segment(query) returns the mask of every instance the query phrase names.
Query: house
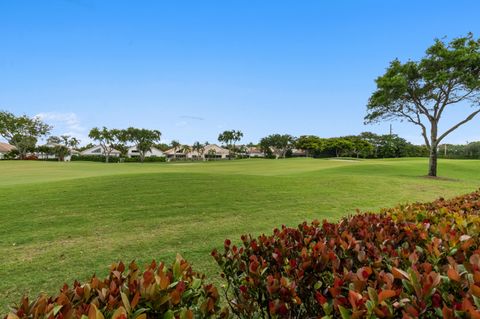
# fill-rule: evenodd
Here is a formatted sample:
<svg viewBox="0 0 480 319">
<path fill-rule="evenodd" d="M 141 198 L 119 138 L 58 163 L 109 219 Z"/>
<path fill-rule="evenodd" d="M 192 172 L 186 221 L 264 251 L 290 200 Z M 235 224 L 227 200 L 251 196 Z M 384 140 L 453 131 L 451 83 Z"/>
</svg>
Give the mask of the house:
<svg viewBox="0 0 480 319">
<path fill-rule="evenodd" d="M 209 144 L 204 147 L 203 153 L 203 157 L 206 159 L 225 159 L 229 157 L 230 153 L 230 151 L 215 144 Z"/>
<path fill-rule="evenodd" d="M 48 143 L 42 146 L 41 146 L 37 152 L 35 152 L 35 156 L 39 159 L 43 160 L 47 159 L 57 159 L 57 156 L 54 149 L 56 147 L 65 147 L 65 145 L 57 143 Z M 80 152 L 70 147 L 69 146 L 69 150 L 68 154 L 63 157 L 63 161 L 70 161 L 73 154 L 74 155 L 78 155 L 81 153 Z M 46 150 L 51 149 L 48 151 Z"/>
<path fill-rule="evenodd" d="M 164 152 L 168 159 L 174 159 L 172 158 L 179 159 L 224 159 L 228 158 L 229 154 L 229 150 L 221 147 L 215 144 L 209 144 L 204 147 L 203 152 L 194 151 L 192 150 L 188 152 L 183 152 L 181 148 L 178 148 L 175 150 L 172 148 Z"/>
<path fill-rule="evenodd" d="M 5 155 L 11 151 L 16 149 L 15 146 L 11 145 L 7 143 L 4 143 L 0 142 L 0 159 L 3 159 Z"/>
<path fill-rule="evenodd" d="M 81 152 L 80 153 L 81 156 L 105 156 L 105 154 L 104 149 L 99 145 L 95 145 L 97 146 L 92 147 Z M 110 156 L 113 157 L 119 157 L 121 154 L 121 152 L 115 149 L 111 148 Z"/>
<path fill-rule="evenodd" d="M 306 157 L 307 155 L 306 151 L 301 149 L 295 149 L 295 148 L 291 150 L 292 152 L 291 156 L 294 157 Z"/>
<path fill-rule="evenodd" d="M 165 157 L 166 155 L 160 150 L 154 147 L 151 147 L 150 151 L 149 151 L 145 153 L 145 157 Z M 128 157 L 130 158 L 140 156 L 140 154 L 136 146 L 133 146 L 128 149 L 127 156 Z"/>
<path fill-rule="evenodd" d="M 164 152 L 164 155 L 169 159 L 175 158 L 176 159 L 183 159 L 187 158 L 186 154 L 183 152 L 182 152 L 180 147 L 179 147 L 175 149 L 173 148 L 169 149 Z"/>
<path fill-rule="evenodd" d="M 257 147 L 248 147 L 246 151 L 246 155 L 251 158 L 260 157 L 265 157 L 265 155 L 263 151 L 261 151 L 261 149 Z"/>
</svg>

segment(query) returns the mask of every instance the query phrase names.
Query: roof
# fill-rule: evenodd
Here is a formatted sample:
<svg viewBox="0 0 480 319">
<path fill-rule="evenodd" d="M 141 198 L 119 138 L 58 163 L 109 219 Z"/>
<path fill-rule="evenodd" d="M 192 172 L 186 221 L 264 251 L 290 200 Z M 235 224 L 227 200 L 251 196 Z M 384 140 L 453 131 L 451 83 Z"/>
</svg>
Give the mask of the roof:
<svg viewBox="0 0 480 319">
<path fill-rule="evenodd" d="M 182 148 L 181 147 L 177 147 L 175 152 L 174 149 L 175 148 L 171 148 L 163 152 L 164 154 L 173 155 L 174 153 L 179 154 L 184 154 L 181 150 Z"/>
<path fill-rule="evenodd" d="M 208 152 L 213 150 L 216 154 L 223 154 L 227 155 L 229 154 L 229 150 L 221 147 L 215 144 L 210 144 L 205 146 L 204 146 L 202 154 L 208 154 Z M 164 154 L 171 155 L 175 154 L 174 153 L 174 149 L 172 147 L 171 149 L 164 151 Z M 182 147 L 178 147 L 176 150 L 176 154 L 184 154 L 186 153 L 182 151 Z M 187 154 L 198 155 L 200 154 L 195 150 L 194 152 L 193 147 L 190 147 L 191 151 Z"/>
<path fill-rule="evenodd" d="M 263 155 L 263 152 L 260 148 L 256 147 L 248 147 L 247 149 L 247 153 L 251 154 L 252 153 L 262 153 Z"/>
<path fill-rule="evenodd" d="M 14 147 L 16 146 L 11 145 L 7 143 L 4 143 L 0 142 L 0 153 L 7 153 L 17 148 Z"/>
<path fill-rule="evenodd" d="M 151 148 L 150 146 L 150 150 L 151 152 L 156 151 L 161 153 L 165 153 L 164 152 L 157 148 L 152 146 Z M 130 151 L 135 151 L 137 150 L 137 146 L 132 146 L 127 149 Z"/>
<path fill-rule="evenodd" d="M 214 144 L 210 144 L 204 147 L 204 153 L 207 154 L 213 150 L 217 154 L 229 154 L 229 150 L 218 146 L 219 145 Z"/>
<path fill-rule="evenodd" d="M 100 145 L 96 145 L 88 149 L 84 150 L 81 152 L 79 153 L 83 155 L 85 154 L 89 154 L 91 151 L 100 147 L 102 150 L 101 155 L 103 155 L 103 149 Z M 121 152 L 117 150 L 112 148 L 112 150 L 110 154 L 120 154 Z"/>
</svg>

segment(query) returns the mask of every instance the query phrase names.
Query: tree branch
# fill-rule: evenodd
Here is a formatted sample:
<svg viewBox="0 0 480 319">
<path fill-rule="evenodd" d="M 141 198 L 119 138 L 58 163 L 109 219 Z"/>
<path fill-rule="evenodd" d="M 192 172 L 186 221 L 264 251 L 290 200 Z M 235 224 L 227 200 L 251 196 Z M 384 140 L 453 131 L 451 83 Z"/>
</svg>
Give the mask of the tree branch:
<svg viewBox="0 0 480 319">
<path fill-rule="evenodd" d="M 438 143 L 445 137 L 450 133 L 462 125 L 466 123 L 472 119 L 479 113 L 480 113 L 480 109 L 472 113 L 463 120 L 452 127 L 445 132 L 437 139 L 437 143 Z"/>
<path fill-rule="evenodd" d="M 412 98 L 415 105 L 420 112 L 426 116 L 430 120 L 432 119 L 432 115 L 428 112 L 428 110 L 422 103 L 419 97 L 414 93 L 416 91 L 412 90 L 409 90 L 409 93 Z"/>
<path fill-rule="evenodd" d="M 448 102 L 450 94 L 453 88 L 453 86 L 451 82 L 450 81 L 446 92 L 441 86 L 440 89 L 444 94 L 445 95 L 443 103 L 435 117 L 438 123 L 438 121 L 440 118 L 446 106 L 446 105 L 450 104 Z"/>
<path fill-rule="evenodd" d="M 410 115 L 402 111 L 399 112 L 403 115 L 402 116 L 406 117 L 408 121 L 421 127 L 422 131 L 422 135 L 424 138 L 426 144 L 430 149 L 430 143 L 428 139 L 426 127 L 425 126 L 421 121 L 419 112 L 415 112 L 416 117 L 417 119 L 416 120 Z"/>
</svg>

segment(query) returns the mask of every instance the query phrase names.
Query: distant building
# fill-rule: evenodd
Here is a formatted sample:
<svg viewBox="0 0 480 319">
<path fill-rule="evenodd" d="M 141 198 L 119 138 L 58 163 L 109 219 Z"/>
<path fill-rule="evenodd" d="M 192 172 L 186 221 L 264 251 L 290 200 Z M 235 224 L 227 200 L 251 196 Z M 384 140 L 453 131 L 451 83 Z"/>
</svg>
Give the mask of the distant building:
<svg viewBox="0 0 480 319">
<path fill-rule="evenodd" d="M 97 146 L 92 147 L 81 152 L 80 153 L 81 156 L 104 156 L 106 155 L 103 148 L 99 145 L 95 145 Z M 121 152 L 115 149 L 111 148 L 110 156 L 113 157 L 119 157 L 121 154 Z"/>
<path fill-rule="evenodd" d="M 229 150 L 221 147 L 215 144 L 211 144 L 204 146 L 203 151 L 204 152 L 200 152 L 191 150 L 188 152 L 183 152 L 181 146 L 175 150 L 172 148 L 164 152 L 168 159 L 223 159 L 227 159 L 229 155 Z"/>
<path fill-rule="evenodd" d="M 11 151 L 16 149 L 15 146 L 11 145 L 7 143 L 4 143 L 0 142 L 0 159 L 3 159 L 5 155 Z"/>
<path fill-rule="evenodd" d="M 172 148 L 165 151 L 164 154 L 167 158 L 168 159 L 172 159 L 174 158 L 179 159 L 183 159 L 187 158 L 186 153 L 182 152 L 180 147 L 176 148 L 177 149 Z"/>
<path fill-rule="evenodd" d="M 261 149 L 257 147 L 248 147 L 246 151 L 247 156 L 251 158 L 260 157 L 265 157 L 265 155 L 263 151 L 261 151 Z"/>
<path fill-rule="evenodd" d="M 145 157 L 165 157 L 166 155 L 160 150 L 154 147 L 151 147 L 150 151 L 148 151 L 145 153 Z M 130 158 L 140 156 L 140 152 L 138 151 L 136 146 L 133 146 L 128 149 L 127 156 Z"/>
<path fill-rule="evenodd" d="M 305 150 L 299 149 L 292 149 L 291 152 L 292 150 L 292 155 L 290 156 L 295 157 L 306 157 L 306 155 L 307 155 Z"/>
<path fill-rule="evenodd" d="M 206 146 L 205 145 L 203 153 L 203 157 L 207 159 L 227 159 L 230 154 L 230 151 L 215 144 L 210 144 Z"/>
</svg>

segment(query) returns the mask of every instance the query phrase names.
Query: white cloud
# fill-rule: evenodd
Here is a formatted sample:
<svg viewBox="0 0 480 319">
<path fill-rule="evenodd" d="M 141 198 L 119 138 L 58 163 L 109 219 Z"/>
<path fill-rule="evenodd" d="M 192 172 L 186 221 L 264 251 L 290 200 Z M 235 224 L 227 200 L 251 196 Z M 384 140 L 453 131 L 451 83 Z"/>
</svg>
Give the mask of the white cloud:
<svg viewBox="0 0 480 319">
<path fill-rule="evenodd" d="M 70 112 L 65 113 L 53 112 L 46 112 L 35 115 L 40 119 L 48 124 L 53 126 L 52 135 L 68 135 L 80 139 L 82 144 L 87 144 L 90 140 L 88 136 L 86 128 L 82 126 L 79 118 L 76 113 Z"/>
</svg>

